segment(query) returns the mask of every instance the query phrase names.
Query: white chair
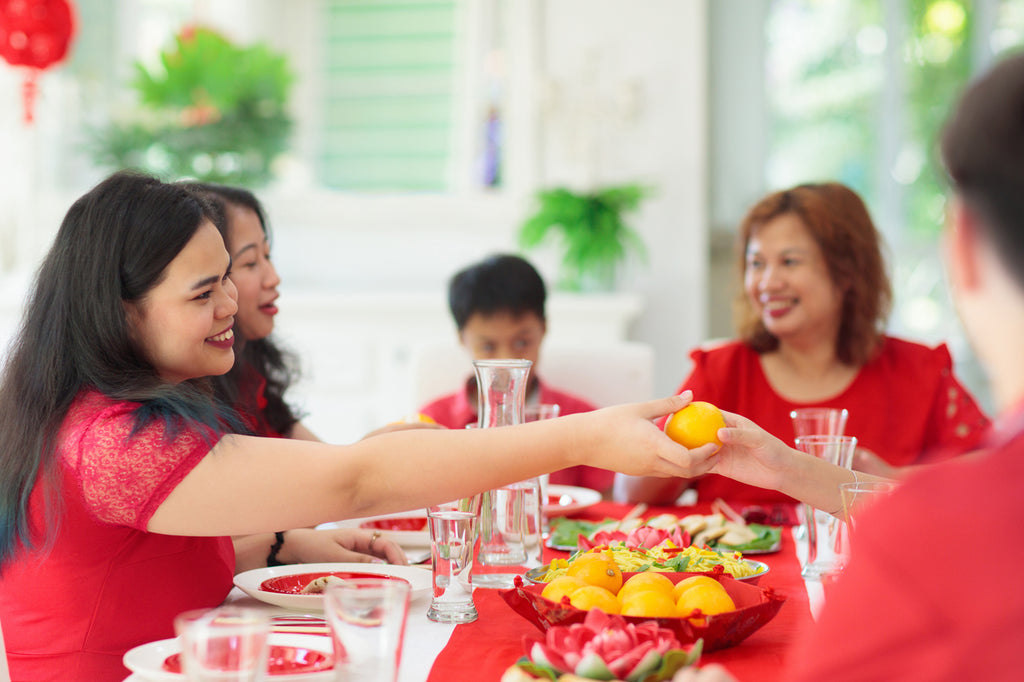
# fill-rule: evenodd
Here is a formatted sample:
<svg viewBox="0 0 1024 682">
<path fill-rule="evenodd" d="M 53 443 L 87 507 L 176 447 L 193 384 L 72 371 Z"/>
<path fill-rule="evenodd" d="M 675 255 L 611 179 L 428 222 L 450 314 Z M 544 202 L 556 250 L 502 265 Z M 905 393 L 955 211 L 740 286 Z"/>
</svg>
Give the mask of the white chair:
<svg viewBox="0 0 1024 682">
<path fill-rule="evenodd" d="M 569 345 L 545 344 L 540 352 L 539 374 L 547 384 L 585 399 L 600 407 L 621 403 L 648 400 L 653 397 L 654 353 L 649 345 L 637 342 L 617 342 L 597 345 Z M 466 378 L 473 375 L 471 359 L 464 349 L 453 342 L 423 345 L 414 349 L 411 365 L 411 411 L 434 399 L 459 389 Z"/>
</svg>

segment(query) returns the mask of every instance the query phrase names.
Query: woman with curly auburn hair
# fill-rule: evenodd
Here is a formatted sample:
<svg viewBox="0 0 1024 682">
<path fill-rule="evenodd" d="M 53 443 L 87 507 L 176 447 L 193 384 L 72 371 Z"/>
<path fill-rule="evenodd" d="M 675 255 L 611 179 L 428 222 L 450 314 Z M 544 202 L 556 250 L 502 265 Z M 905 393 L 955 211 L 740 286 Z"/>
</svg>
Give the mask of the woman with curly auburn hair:
<svg viewBox="0 0 1024 682">
<path fill-rule="evenodd" d="M 753 206 L 741 222 L 737 237 L 738 264 L 743 286 L 736 307 L 737 341 L 692 351 L 693 369 L 679 390 L 692 390 L 695 398 L 747 417 L 788 444 L 795 438 L 790 412 L 801 407 L 831 407 L 848 409 L 846 433 L 859 439 L 853 468 L 877 475 L 899 478 L 910 466 L 974 449 L 990 422 L 952 373 L 952 361 L 945 344 L 934 348 L 885 335 L 884 331 L 893 296 L 882 252 L 882 240 L 860 196 L 840 183 L 805 184 L 770 194 Z M 708 475 L 695 483 L 702 499 L 726 498 L 744 502 L 772 502 L 790 499 L 780 493 L 738 483 L 717 475 Z M 637 480 L 619 476 L 616 483 L 616 499 L 668 503 L 676 498 L 688 482 L 675 480 Z"/>
<path fill-rule="evenodd" d="M 846 364 L 860 365 L 868 361 L 881 342 L 892 299 L 892 292 L 881 250 L 881 239 L 861 198 L 853 191 L 840 183 L 806 184 L 769 195 L 752 208 L 741 223 L 737 242 L 738 270 L 744 281 L 736 305 L 736 324 L 740 338 L 761 354 L 778 349 L 780 340 L 768 329 L 760 311 L 747 291 L 747 277 L 754 277 L 759 268 L 747 268 L 747 247 L 756 228 L 786 214 L 798 217 L 819 247 L 831 280 L 842 285 L 843 295 L 839 332 L 835 348 L 837 360 Z"/>
</svg>

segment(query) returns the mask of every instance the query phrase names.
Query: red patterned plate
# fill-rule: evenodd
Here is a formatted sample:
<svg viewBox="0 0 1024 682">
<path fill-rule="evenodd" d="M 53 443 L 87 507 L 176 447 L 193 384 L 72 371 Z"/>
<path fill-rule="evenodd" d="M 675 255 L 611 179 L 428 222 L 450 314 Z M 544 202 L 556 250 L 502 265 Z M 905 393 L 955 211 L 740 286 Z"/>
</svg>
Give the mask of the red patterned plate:
<svg viewBox="0 0 1024 682">
<path fill-rule="evenodd" d="M 284 594 L 302 594 L 302 590 L 313 580 L 330 575 L 343 579 L 379 578 L 409 582 L 400 577 L 375 573 L 366 573 L 342 571 L 324 571 L 316 572 L 292 574 L 266 579 L 260 585 L 260 590 Z"/>
<path fill-rule="evenodd" d="M 333 657 L 327 653 L 301 647 L 277 645 L 271 645 L 269 649 L 268 664 L 268 674 L 274 676 L 321 672 L 333 669 Z M 179 674 L 183 673 L 180 657 L 180 652 L 167 657 L 163 664 L 163 671 Z"/>
<path fill-rule="evenodd" d="M 360 523 L 360 528 L 385 531 L 395 531 L 410 532 L 427 531 L 427 519 L 422 517 L 403 517 L 387 518 L 371 520 Z"/>
</svg>

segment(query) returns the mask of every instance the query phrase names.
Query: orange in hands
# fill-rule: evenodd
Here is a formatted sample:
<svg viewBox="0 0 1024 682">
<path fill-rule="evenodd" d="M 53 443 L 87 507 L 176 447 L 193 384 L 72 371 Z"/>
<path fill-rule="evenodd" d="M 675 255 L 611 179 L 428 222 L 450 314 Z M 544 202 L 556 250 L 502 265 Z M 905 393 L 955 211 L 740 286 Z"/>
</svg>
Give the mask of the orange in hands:
<svg viewBox="0 0 1024 682">
<path fill-rule="evenodd" d="M 720 410 L 709 402 L 695 401 L 670 416 L 665 425 L 664 431 L 673 440 L 690 449 L 696 448 L 708 443 L 715 443 L 720 448 L 722 444 L 717 435 L 718 428 L 727 427 L 724 418 Z"/>
</svg>

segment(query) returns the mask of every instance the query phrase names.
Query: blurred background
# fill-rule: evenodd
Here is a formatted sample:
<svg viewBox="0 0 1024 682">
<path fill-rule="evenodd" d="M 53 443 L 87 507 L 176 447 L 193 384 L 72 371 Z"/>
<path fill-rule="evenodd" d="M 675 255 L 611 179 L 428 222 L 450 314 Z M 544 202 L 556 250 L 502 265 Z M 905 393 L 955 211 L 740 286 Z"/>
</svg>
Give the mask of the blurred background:
<svg viewBox="0 0 1024 682">
<path fill-rule="evenodd" d="M 74 27 L 66 58 L 40 69 L 0 63 L 0 341 L 12 335 L 26 288 L 71 201 L 120 165 L 141 167 L 169 179 L 195 177 L 250 186 L 268 209 L 282 284 L 277 336 L 302 356 L 304 378 L 296 394 L 311 427 L 327 440 L 345 442 L 415 409 L 411 377 L 419 347 L 456 339 L 446 306 L 446 284 L 453 271 L 496 251 L 517 251 L 534 261 L 550 285 L 548 345 L 573 346 L 643 343 L 654 351 L 652 396 L 670 393 L 688 372 L 688 351 L 697 344 L 733 335 L 730 307 L 737 292 L 732 235 L 746 208 L 767 192 L 806 181 L 840 180 L 862 193 L 886 239 L 897 300 L 889 331 L 915 340 L 949 343 L 961 377 L 989 410 L 991 397 L 951 309 L 938 252 L 945 187 L 934 144 L 951 102 L 973 74 L 1024 42 L 1023 0 L 237 0 L 68 0 Z M 576 277 L 562 262 L 570 231 L 526 248 L 519 233 L 527 218 L 549 210 L 553 190 L 563 202 L 629 196 L 633 199 L 610 209 L 622 233 Z M 26 102 L 25 82 L 35 83 L 36 94 Z"/>
</svg>

